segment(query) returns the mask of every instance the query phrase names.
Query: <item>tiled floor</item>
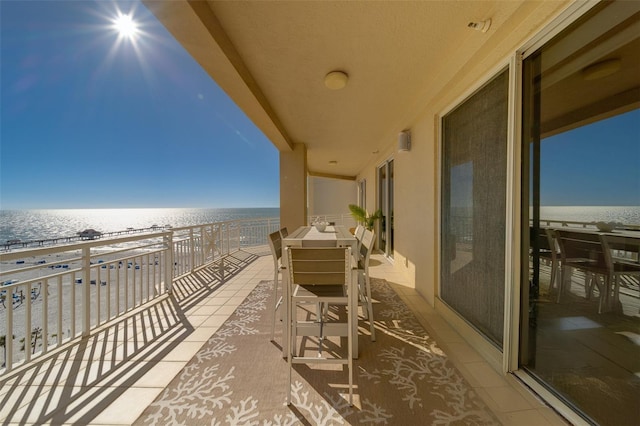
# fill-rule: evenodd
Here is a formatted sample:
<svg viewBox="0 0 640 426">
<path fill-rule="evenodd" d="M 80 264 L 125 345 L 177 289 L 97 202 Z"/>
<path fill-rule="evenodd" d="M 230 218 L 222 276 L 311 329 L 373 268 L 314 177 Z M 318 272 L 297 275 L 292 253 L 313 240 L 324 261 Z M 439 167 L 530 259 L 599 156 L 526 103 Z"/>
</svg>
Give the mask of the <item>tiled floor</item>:
<svg viewBox="0 0 640 426">
<path fill-rule="evenodd" d="M 254 261 L 235 265 L 236 274 L 222 281 L 206 276 L 192 277 L 200 283 L 199 290 L 184 298 L 179 289 L 153 306 L 139 309 L 132 316 L 109 324 L 81 343 L 65 348 L 24 370 L 11 373 L 9 380 L 0 380 L 0 420 L 5 424 L 69 424 L 124 425 L 132 423 L 194 355 L 260 281 L 273 279 L 273 263 L 268 251 L 262 251 Z M 414 311 L 423 324 L 477 392 L 505 425 L 566 425 L 564 421 L 512 377 L 501 377 L 416 293 L 382 256 L 374 255 L 376 265 L 371 268 L 372 276 L 386 279 Z"/>
</svg>

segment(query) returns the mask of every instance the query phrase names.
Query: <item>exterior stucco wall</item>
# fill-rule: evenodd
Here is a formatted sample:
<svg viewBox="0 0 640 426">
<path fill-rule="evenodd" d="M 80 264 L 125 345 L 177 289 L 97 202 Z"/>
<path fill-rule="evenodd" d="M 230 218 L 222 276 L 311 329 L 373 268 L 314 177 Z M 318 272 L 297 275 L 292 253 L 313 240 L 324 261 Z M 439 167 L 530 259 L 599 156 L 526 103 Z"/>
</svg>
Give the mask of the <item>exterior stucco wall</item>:
<svg viewBox="0 0 640 426">
<path fill-rule="evenodd" d="M 295 144 L 292 152 L 280 152 L 280 222 L 282 227 L 286 227 L 291 230 L 295 229 L 306 224 L 307 210 L 307 173 L 306 148 L 304 144 Z"/>
<path fill-rule="evenodd" d="M 308 214 L 311 216 L 318 215 L 349 214 L 348 204 L 357 204 L 357 184 L 355 180 L 334 179 L 310 176 L 308 186 L 308 195 L 309 199 Z"/>
<path fill-rule="evenodd" d="M 508 23 L 500 28 L 461 68 L 457 66 L 435 77 L 425 76 L 434 79 L 438 91 L 417 103 L 422 110 L 416 109 L 414 117 L 408 117 L 406 124 L 397 130 L 411 129 L 411 152 L 396 153 L 397 139 L 386 141 L 388 148 L 379 154 L 358 177 L 367 179 L 367 208 L 372 211 L 376 206 L 376 167 L 390 157 L 394 158 L 394 169 L 395 251 L 394 268 L 405 275 L 418 292 L 433 306 L 438 293 L 439 259 L 438 255 L 439 239 L 439 177 L 440 169 L 439 146 L 439 125 L 440 117 L 508 65 L 511 57 L 530 39 L 569 5 L 570 1 L 552 2 L 525 2 Z"/>
</svg>

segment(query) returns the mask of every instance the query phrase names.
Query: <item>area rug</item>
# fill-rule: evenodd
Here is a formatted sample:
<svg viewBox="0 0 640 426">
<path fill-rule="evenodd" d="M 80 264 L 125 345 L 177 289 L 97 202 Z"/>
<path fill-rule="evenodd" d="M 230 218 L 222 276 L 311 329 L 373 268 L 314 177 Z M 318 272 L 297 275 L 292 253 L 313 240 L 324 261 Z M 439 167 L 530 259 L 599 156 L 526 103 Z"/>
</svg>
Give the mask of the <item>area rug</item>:
<svg viewBox="0 0 640 426">
<path fill-rule="evenodd" d="M 373 279 L 372 284 L 377 340 L 372 343 L 367 333 L 368 323 L 361 318 L 359 342 L 359 358 L 354 361 L 354 406 L 347 404 L 348 376 L 346 370 L 333 366 L 329 371 L 324 367 L 296 366 L 293 375 L 292 405 L 286 406 L 287 366 L 281 351 L 281 328 L 277 330 L 275 342 L 270 342 L 271 326 L 272 282 L 262 281 L 225 323 L 136 421 L 138 425 L 346 425 L 373 424 L 414 425 L 495 425 L 500 423 L 451 363 L 403 302 L 384 280 Z"/>
</svg>

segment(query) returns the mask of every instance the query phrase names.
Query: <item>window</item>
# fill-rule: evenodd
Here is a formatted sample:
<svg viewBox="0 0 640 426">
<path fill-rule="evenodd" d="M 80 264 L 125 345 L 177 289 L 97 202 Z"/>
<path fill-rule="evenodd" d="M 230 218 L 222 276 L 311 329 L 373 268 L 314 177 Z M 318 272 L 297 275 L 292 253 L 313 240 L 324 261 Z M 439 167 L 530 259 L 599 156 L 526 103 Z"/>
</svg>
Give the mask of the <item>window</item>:
<svg viewBox="0 0 640 426">
<path fill-rule="evenodd" d="M 378 208 L 383 215 L 379 221 L 377 240 L 378 239 L 377 247 L 389 258 L 393 258 L 394 252 L 393 238 L 394 236 L 394 223 L 393 219 L 394 211 L 394 160 L 389 160 L 379 167 L 377 171 L 378 177 Z"/>
</svg>

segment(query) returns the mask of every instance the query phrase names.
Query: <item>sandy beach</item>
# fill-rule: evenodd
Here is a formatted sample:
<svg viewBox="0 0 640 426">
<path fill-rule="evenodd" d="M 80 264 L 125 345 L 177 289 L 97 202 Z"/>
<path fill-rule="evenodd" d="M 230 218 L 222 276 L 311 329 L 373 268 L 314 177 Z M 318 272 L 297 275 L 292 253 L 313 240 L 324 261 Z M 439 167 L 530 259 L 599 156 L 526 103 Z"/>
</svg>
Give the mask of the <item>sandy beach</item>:
<svg viewBox="0 0 640 426">
<path fill-rule="evenodd" d="M 0 263 L 3 285 L 0 289 L 0 336 L 7 336 L 7 314 L 11 309 L 13 320 L 13 357 L 15 362 L 25 358 L 24 349 L 37 352 L 42 350 L 45 330 L 49 346 L 55 345 L 59 336 L 64 340 L 81 335 L 82 326 L 83 279 L 79 252 L 68 252 L 63 254 L 24 258 L 17 261 L 4 261 Z M 163 264 L 157 253 L 137 251 L 133 253 L 111 255 L 107 253 L 100 254 L 92 266 L 88 286 L 89 291 L 91 328 L 114 317 L 119 313 L 140 305 L 163 291 Z M 31 330 L 31 344 L 25 344 L 27 329 Z M 28 308 L 30 307 L 31 325 L 26 325 Z M 4 351 L 0 349 L 0 365 L 4 364 Z M 22 268 L 42 265 L 27 271 L 18 271 Z"/>
</svg>

